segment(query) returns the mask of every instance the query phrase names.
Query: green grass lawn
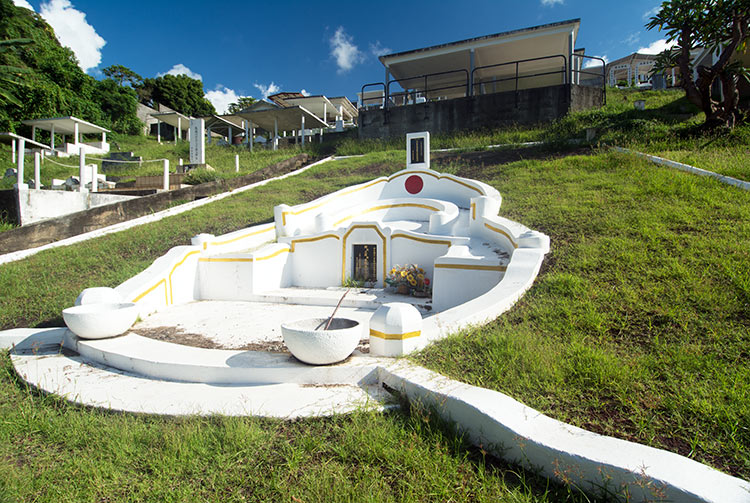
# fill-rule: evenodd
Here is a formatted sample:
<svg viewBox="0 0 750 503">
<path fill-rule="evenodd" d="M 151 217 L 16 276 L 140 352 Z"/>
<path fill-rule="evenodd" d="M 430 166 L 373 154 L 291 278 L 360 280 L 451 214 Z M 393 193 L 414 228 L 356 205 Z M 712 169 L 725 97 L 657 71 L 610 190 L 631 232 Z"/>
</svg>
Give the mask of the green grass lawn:
<svg viewBox="0 0 750 503">
<path fill-rule="evenodd" d="M 704 178 L 657 166 L 631 156 L 609 153 L 540 162 L 527 161 L 472 169 L 472 175 L 498 188 L 505 199 L 500 213 L 551 236 L 551 251 L 534 286 L 512 310 L 485 327 L 469 330 L 432 345 L 415 358 L 419 363 L 464 382 L 502 391 L 551 416 L 594 431 L 677 452 L 746 479 L 750 479 L 750 329 L 750 193 Z"/>
</svg>

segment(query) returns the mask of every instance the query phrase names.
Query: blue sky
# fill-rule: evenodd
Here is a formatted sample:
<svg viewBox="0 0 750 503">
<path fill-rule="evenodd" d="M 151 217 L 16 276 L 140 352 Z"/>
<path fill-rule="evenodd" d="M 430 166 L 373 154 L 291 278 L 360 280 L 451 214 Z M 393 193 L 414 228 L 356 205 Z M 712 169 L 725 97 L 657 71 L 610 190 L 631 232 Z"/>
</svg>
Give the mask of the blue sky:
<svg viewBox="0 0 750 503">
<path fill-rule="evenodd" d="M 362 84 L 384 80 L 384 70 L 376 55 L 396 52 L 574 18 L 582 18 L 577 47 L 586 47 L 586 54 L 614 60 L 638 50 L 656 52 L 664 47 L 664 33 L 646 31 L 644 25 L 660 0 L 564 0 L 400 1 L 382 0 L 378 2 L 322 1 L 255 2 L 251 1 L 160 0 L 115 2 L 111 0 L 12 0 L 41 14 L 54 28 L 60 41 L 73 49 L 86 72 L 101 79 L 101 68 L 119 63 L 148 78 L 167 73 L 184 73 L 202 78 L 205 90 L 219 112 L 239 95 L 261 98 L 269 92 L 296 91 L 333 96 L 345 95 L 354 100 Z"/>
</svg>

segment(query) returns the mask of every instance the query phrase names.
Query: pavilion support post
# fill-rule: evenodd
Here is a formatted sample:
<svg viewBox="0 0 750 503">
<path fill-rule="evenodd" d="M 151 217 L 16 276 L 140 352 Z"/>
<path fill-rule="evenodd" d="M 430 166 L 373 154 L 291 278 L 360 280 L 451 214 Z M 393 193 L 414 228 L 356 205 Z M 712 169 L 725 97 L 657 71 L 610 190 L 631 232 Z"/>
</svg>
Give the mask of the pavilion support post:
<svg viewBox="0 0 750 503">
<path fill-rule="evenodd" d="M 103 131 L 102 134 L 102 147 L 106 142 L 106 132 Z"/>
<path fill-rule="evenodd" d="M 383 109 L 388 109 L 389 93 L 390 71 L 388 66 L 385 66 L 384 93 Z M 363 100 L 364 102 L 364 95 Z"/>
<path fill-rule="evenodd" d="M 474 96 L 474 79 L 475 57 L 475 51 L 472 47 L 469 54 L 469 74 L 467 96 Z"/>
<path fill-rule="evenodd" d="M 323 119 L 323 122 L 327 124 L 327 105 L 328 104 L 324 103 L 324 111 L 322 119 Z"/>
<path fill-rule="evenodd" d="M 165 191 L 169 191 L 170 182 L 169 177 L 169 161 L 168 159 L 164 159 L 163 164 L 163 178 L 164 176 L 163 185 L 163 190 Z"/>
<path fill-rule="evenodd" d="M 35 141 L 36 141 L 36 126 L 32 126 L 32 140 Z"/>
<path fill-rule="evenodd" d="M 278 150 L 278 121 L 277 117 L 274 117 L 274 133 L 273 146 L 273 150 Z"/>
<path fill-rule="evenodd" d="M 55 128 L 54 124 L 52 124 L 51 129 L 50 138 L 51 142 L 50 145 L 52 150 L 56 149 L 55 148 Z"/>
<path fill-rule="evenodd" d="M 25 145 L 25 140 L 19 138 L 17 141 L 18 145 L 17 158 L 17 184 L 18 188 L 23 188 L 24 169 Z"/>
<path fill-rule="evenodd" d="M 97 168 L 96 164 L 92 164 L 90 173 L 91 175 L 91 192 L 97 192 L 98 190 L 97 175 Z"/>
<path fill-rule="evenodd" d="M 303 148 L 305 144 L 305 119 L 304 115 L 302 115 L 301 122 L 301 142 Z"/>
<path fill-rule="evenodd" d="M 86 192 L 85 183 L 85 152 L 82 146 L 79 150 L 79 192 Z"/>
<path fill-rule="evenodd" d="M 574 71 L 573 58 L 574 52 L 575 35 L 573 31 L 571 31 L 568 36 L 568 78 L 567 83 L 573 84 L 574 80 Z"/>
<path fill-rule="evenodd" d="M 255 136 L 254 130 L 254 126 L 252 121 L 249 121 L 249 128 L 250 136 L 249 140 L 250 144 L 250 149 L 251 153 L 253 151 L 254 141 L 254 134 Z"/>
<path fill-rule="evenodd" d="M 228 126 L 228 144 L 231 145 L 233 144 L 233 130 L 232 126 Z"/>
<path fill-rule="evenodd" d="M 243 120 L 243 125 L 245 132 L 245 144 L 247 145 L 250 140 L 249 135 L 248 125 L 248 121 L 247 120 Z"/>
<path fill-rule="evenodd" d="M 11 141 L 12 161 L 12 163 L 16 163 L 17 157 L 17 141 Z"/>
<path fill-rule="evenodd" d="M 179 115 L 177 119 L 178 123 L 175 139 L 175 143 L 177 143 L 177 139 L 182 140 L 181 117 L 180 119 Z"/>
<path fill-rule="evenodd" d="M 74 138 L 73 143 L 74 145 L 78 145 L 79 143 L 79 125 L 76 121 L 74 124 Z"/>
<path fill-rule="evenodd" d="M 41 189 L 40 175 L 41 161 L 41 154 L 38 152 L 34 152 L 34 189 L 38 190 Z"/>
<path fill-rule="evenodd" d="M 322 143 L 323 141 L 324 128 L 321 127 L 320 130 L 320 137 L 319 142 Z"/>
<path fill-rule="evenodd" d="M 161 122 L 158 118 L 157 120 L 157 139 L 158 143 L 161 143 Z"/>
</svg>

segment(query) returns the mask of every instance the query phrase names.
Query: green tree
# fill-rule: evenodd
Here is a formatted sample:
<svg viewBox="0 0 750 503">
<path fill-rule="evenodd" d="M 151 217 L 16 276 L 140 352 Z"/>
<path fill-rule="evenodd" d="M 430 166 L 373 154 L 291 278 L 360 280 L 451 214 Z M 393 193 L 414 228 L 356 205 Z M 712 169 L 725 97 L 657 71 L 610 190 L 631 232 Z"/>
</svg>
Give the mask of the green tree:
<svg viewBox="0 0 750 503">
<path fill-rule="evenodd" d="M 154 79 L 146 78 L 139 88 L 139 95 L 142 101 L 160 103 L 186 115 L 193 116 L 204 116 L 216 113 L 214 107 L 204 96 L 203 83 L 199 80 L 193 79 L 185 75 L 165 75 Z"/>
<path fill-rule="evenodd" d="M 645 25 L 649 29 L 666 30 L 668 41 L 675 42 L 674 47 L 663 52 L 657 58 L 654 72 L 660 72 L 675 66 L 679 67 L 681 79 L 680 85 L 685 91 L 688 99 L 703 110 L 706 116 L 706 126 L 713 127 L 719 125 L 734 126 L 742 117 L 739 107 L 739 93 L 737 87 L 739 78 L 748 78 L 748 70 L 740 63 L 730 61 L 740 47 L 745 47 L 750 36 L 750 0 L 673 0 L 663 2 L 659 12 Z M 693 75 L 693 63 L 691 59 L 691 51 L 703 47 L 719 55 L 717 61 L 710 66 L 702 65 L 697 67 L 697 80 Z M 716 99 L 712 94 L 712 87 L 717 80 L 721 83 L 722 99 Z"/>
<path fill-rule="evenodd" d="M 0 104 L 5 104 L 10 103 L 14 105 L 20 105 L 21 103 L 16 96 L 14 90 L 19 86 L 26 86 L 25 82 L 21 78 L 24 73 L 28 73 L 28 69 L 16 66 L 4 64 L 0 64 Z M 23 45 L 29 44 L 33 41 L 29 39 L 13 39 L 9 40 L 0 40 L 0 54 L 13 50 Z"/>
<path fill-rule="evenodd" d="M 246 97 L 239 97 L 237 102 L 230 104 L 227 110 L 229 114 L 234 114 L 243 110 L 247 108 L 257 101 L 256 99 L 248 96 Z"/>
<path fill-rule="evenodd" d="M 138 101 L 136 92 L 130 87 L 120 85 L 114 80 L 109 78 L 98 82 L 95 91 L 94 97 L 101 107 L 103 118 L 108 121 L 113 129 L 118 132 L 134 135 L 141 133 L 143 126 L 137 116 L 137 111 Z"/>
<path fill-rule="evenodd" d="M 120 86 L 127 84 L 134 88 L 141 84 L 143 80 L 143 78 L 132 70 L 122 65 L 112 65 L 102 69 L 102 73 L 107 77 L 115 81 Z"/>
</svg>

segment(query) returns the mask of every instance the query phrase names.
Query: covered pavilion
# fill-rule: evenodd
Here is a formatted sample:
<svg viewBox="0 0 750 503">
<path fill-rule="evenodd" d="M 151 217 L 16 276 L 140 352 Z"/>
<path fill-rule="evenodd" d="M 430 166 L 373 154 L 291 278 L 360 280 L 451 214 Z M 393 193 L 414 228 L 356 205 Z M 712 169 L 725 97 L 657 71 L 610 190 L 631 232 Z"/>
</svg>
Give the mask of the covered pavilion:
<svg viewBox="0 0 750 503">
<path fill-rule="evenodd" d="M 278 148 L 278 131 L 300 131 L 301 141 L 304 146 L 306 130 L 319 128 L 322 139 L 323 130 L 329 127 L 327 123 L 315 114 L 304 107 L 299 105 L 286 107 L 282 107 L 262 100 L 234 115 L 249 121 L 249 129 L 258 126 L 268 131 L 273 131 L 273 146 L 274 150 Z"/>
<path fill-rule="evenodd" d="M 429 100 L 454 98 L 496 92 L 569 83 L 575 83 L 582 64 L 583 50 L 576 50 L 575 45 L 580 25 L 580 18 L 511 31 L 380 56 L 379 59 L 385 67 L 385 82 L 376 85 L 384 87 L 386 106 L 393 104 L 406 104 L 418 95 Z M 390 85 L 394 82 L 400 84 L 404 92 L 391 94 Z"/>
<path fill-rule="evenodd" d="M 103 154 L 109 152 L 109 145 L 106 141 L 106 134 L 109 130 L 73 116 L 64 117 L 26 120 L 21 123 L 32 127 L 32 140 L 36 142 L 36 133 L 38 129 L 50 132 L 50 149 L 59 155 L 77 155 L 82 147 L 87 154 Z M 82 142 L 80 136 L 84 134 L 96 134 L 101 136 L 101 142 Z M 63 145 L 61 149 L 56 148 L 55 141 L 55 134 L 62 134 Z M 67 144 L 65 136 L 72 136 L 73 142 Z"/>
<path fill-rule="evenodd" d="M 161 142 L 161 124 L 165 123 L 175 128 L 175 132 L 174 139 L 175 143 L 183 138 L 183 131 L 187 131 L 185 137 L 189 142 L 190 126 L 190 119 L 192 118 L 175 111 L 163 112 L 152 113 L 149 115 L 157 120 L 157 139 L 160 144 Z"/>
</svg>

